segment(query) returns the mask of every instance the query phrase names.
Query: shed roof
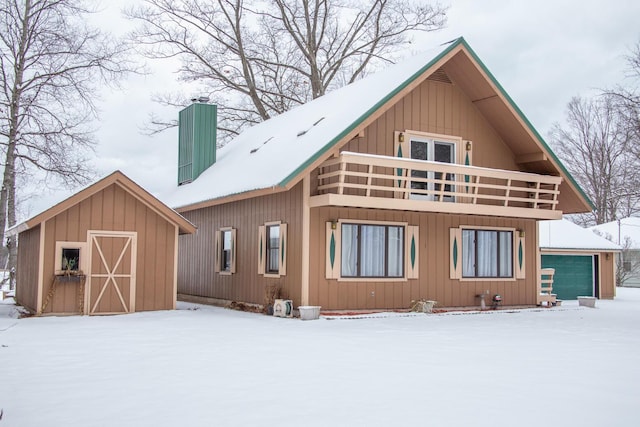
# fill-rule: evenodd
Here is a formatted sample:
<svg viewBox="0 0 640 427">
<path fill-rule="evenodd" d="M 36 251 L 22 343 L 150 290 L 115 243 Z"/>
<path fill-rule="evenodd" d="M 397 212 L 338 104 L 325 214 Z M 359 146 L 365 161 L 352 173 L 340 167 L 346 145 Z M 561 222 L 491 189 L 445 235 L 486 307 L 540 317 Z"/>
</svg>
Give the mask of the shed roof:
<svg viewBox="0 0 640 427">
<path fill-rule="evenodd" d="M 590 227 L 590 229 L 602 235 L 607 237 L 623 246 L 624 246 L 628 240 L 629 249 L 640 249 L 640 218 L 634 217 L 627 217 L 618 221 L 614 221 Z"/>
<path fill-rule="evenodd" d="M 611 251 L 620 251 L 620 246 L 598 235 L 589 229 L 585 229 L 574 223 L 566 219 L 539 221 L 539 247 L 542 249 L 584 250 Z"/>
<path fill-rule="evenodd" d="M 443 70 L 454 83 L 460 87 L 508 145 L 515 156 L 529 159 L 521 169 L 535 173 L 559 175 L 564 178 L 560 190 L 559 208 L 567 213 L 586 212 L 592 209 L 591 202 L 538 133 L 472 50 L 462 37 L 447 44 L 424 52 L 406 61 L 392 66 L 380 72 L 346 86 L 245 130 L 217 153 L 217 161 L 192 183 L 175 188 L 163 197 L 166 202 L 182 211 L 219 203 L 231 197 L 249 197 L 257 191 L 261 193 L 281 191 L 291 188 L 323 160 L 334 154 L 339 147 L 351 139 L 400 99 L 432 74 Z"/>
<path fill-rule="evenodd" d="M 150 208 L 167 221 L 179 227 L 179 234 L 191 234 L 196 231 L 196 227 L 182 216 L 159 200 L 129 178 L 120 171 L 116 171 L 77 192 L 61 202 L 8 230 L 7 235 L 14 235 L 34 227 L 66 210 L 108 187 L 114 184 L 122 188 Z"/>
</svg>

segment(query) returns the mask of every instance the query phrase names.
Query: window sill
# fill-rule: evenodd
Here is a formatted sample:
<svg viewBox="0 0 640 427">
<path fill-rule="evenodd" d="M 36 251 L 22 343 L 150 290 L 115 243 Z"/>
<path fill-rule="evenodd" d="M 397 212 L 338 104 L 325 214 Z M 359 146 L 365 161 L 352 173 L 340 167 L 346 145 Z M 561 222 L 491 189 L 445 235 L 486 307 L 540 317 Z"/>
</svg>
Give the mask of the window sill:
<svg viewBox="0 0 640 427">
<path fill-rule="evenodd" d="M 265 273 L 264 272 L 263 277 L 268 278 L 280 278 L 281 276 L 280 274 L 276 273 Z"/>
<path fill-rule="evenodd" d="M 400 278 L 379 278 L 375 277 L 367 278 L 359 278 L 361 277 L 354 278 L 348 277 L 350 278 L 341 278 L 333 279 L 339 282 L 360 282 L 364 283 L 375 282 L 386 282 L 401 283 L 405 283 L 409 281 L 406 277 Z"/>
<path fill-rule="evenodd" d="M 515 277 L 505 278 L 488 278 L 484 277 L 478 278 L 473 278 L 465 277 L 467 278 L 463 278 L 457 279 L 461 282 L 487 282 L 491 281 L 496 282 L 515 282 L 523 279 L 516 279 Z"/>
</svg>

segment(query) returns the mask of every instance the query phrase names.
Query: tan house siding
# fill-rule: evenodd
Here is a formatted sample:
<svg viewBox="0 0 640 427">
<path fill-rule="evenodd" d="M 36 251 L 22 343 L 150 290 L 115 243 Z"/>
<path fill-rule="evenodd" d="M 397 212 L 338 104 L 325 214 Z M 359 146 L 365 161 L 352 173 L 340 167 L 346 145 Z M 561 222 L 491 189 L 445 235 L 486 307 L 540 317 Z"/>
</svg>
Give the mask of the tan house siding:
<svg viewBox="0 0 640 427">
<path fill-rule="evenodd" d="M 326 309 L 346 309 L 355 307 L 365 309 L 384 309 L 409 308 L 411 300 L 423 298 L 438 301 L 439 306 L 446 307 L 472 306 L 480 304 L 475 296 L 488 290 L 490 295 L 501 294 L 504 305 L 535 305 L 536 273 L 537 266 L 535 261 L 537 241 L 535 221 L 529 220 L 421 213 L 398 211 L 383 211 L 343 208 L 319 208 L 311 210 L 311 240 L 310 260 L 324 260 L 326 251 L 325 222 L 340 219 L 378 221 L 397 221 L 419 226 L 419 279 L 399 281 L 345 281 L 325 279 L 325 262 L 310 262 L 310 304 L 319 305 Z M 524 230 L 525 234 L 526 278 L 519 280 L 451 280 L 449 268 L 449 229 L 464 225 L 486 227 L 504 227 Z"/>
<path fill-rule="evenodd" d="M 19 304 L 32 311 L 36 311 L 37 303 L 38 281 L 40 249 L 40 234 L 41 226 L 37 226 L 20 234 L 20 238 L 18 248 L 18 253 L 16 277 L 16 298 Z"/>
<path fill-rule="evenodd" d="M 347 151 L 394 156 L 394 131 L 402 131 L 409 130 L 461 137 L 464 140 L 471 140 L 473 144 L 473 165 L 497 169 L 520 170 L 511 151 L 466 95 L 456 85 L 426 80 L 420 86 L 405 96 L 368 127 L 364 130 L 364 137 L 355 139 L 345 144 L 341 151 Z M 461 156 L 460 151 L 464 147 L 458 147 L 458 156 Z"/>
<path fill-rule="evenodd" d="M 264 287 L 269 284 L 278 284 L 282 286 L 286 296 L 299 305 L 301 300 L 302 232 L 302 182 L 289 191 L 232 202 L 182 213 L 184 217 L 198 226 L 197 234 L 179 237 L 178 294 L 182 294 L 231 301 L 239 301 L 260 304 L 264 303 Z M 287 274 L 276 279 L 258 275 L 257 265 L 258 227 L 270 221 L 280 221 L 287 224 Z M 215 273 L 215 232 L 223 227 L 231 227 L 236 229 L 236 272 L 230 275 Z"/>
<path fill-rule="evenodd" d="M 137 248 L 136 265 L 140 266 L 136 272 L 136 311 L 172 309 L 174 300 L 173 263 L 175 248 L 174 225 L 169 223 L 141 201 L 117 185 L 113 184 L 63 211 L 46 222 L 45 233 L 44 285 L 43 292 L 45 296 L 50 288 L 56 268 L 55 250 L 57 241 L 86 242 L 88 230 L 137 232 Z M 54 297 L 46 309 L 45 313 L 70 313 L 77 312 L 78 304 L 78 285 L 73 282 L 58 286 Z M 112 258 L 117 248 L 108 246 L 104 248 L 106 258 Z"/>
</svg>

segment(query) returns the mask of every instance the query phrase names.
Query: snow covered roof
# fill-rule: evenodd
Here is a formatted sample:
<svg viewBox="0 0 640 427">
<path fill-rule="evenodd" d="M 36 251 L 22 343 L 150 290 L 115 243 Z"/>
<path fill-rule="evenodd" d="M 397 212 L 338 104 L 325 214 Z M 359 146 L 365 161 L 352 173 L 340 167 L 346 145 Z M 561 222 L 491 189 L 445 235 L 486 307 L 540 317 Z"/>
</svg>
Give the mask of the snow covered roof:
<svg viewBox="0 0 640 427">
<path fill-rule="evenodd" d="M 245 130 L 231 142 L 218 150 L 216 163 L 201 174 L 194 182 L 178 187 L 163 198 L 170 206 L 178 207 L 239 193 L 284 185 L 308 164 L 354 129 L 357 125 L 391 97 L 396 89 L 423 72 L 457 43 L 453 43 L 445 48 L 433 49 L 422 53 L 403 63 L 394 65 L 378 73 L 341 88 Z"/>
<path fill-rule="evenodd" d="M 382 71 L 355 82 L 247 129 L 225 146 L 217 151 L 216 162 L 191 183 L 169 189 L 161 198 L 173 208 L 203 207 L 217 199 L 258 190 L 264 192 L 285 190 L 296 184 L 304 171 L 318 161 L 331 155 L 331 148 L 357 135 L 381 108 L 431 69 L 435 70 L 442 65 L 441 60 L 450 61 L 459 51 L 463 51 L 470 62 L 466 63 L 480 78 L 469 83 L 468 89 L 480 93 L 500 94 L 499 98 L 510 105 L 506 110 L 502 107 L 500 111 L 511 111 L 510 119 L 515 127 L 503 126 L 499 129 L 515 129 L 524 122 L 531 133 L 526 134 L 533 139 L 511 136 L 505 139 L 516 141 L 528 140 L 525 152 L 530 153 L 539 150 L 551 156 L 543 171 L 531 171 L 537 173 L 560 174 L 563 178 L 563 186 L 570 185 L 571 191 L 561 191 L 563 198 L 574 205 L 565 212 L 582 212 L 590 209 L 590 201 L 561 163 L 467 44 L 462 37 L 445 45 L 425 51 L 404 62 L 393 65 Z M 459 75 L 462 80 L 468 75 L 466 71 Z M 501 121 L 505 121 L 505 115 L 491 116 L 499 117 Z M 476 84 L 482 81 L 481 93 Z"/>
<path fill-rule="evenodd" d="M 592 250 L 619 251 L 620 247 L 616 244 L 598 235 L 589 229 L 586 229 L 565 219 L 559 220 L 539 221 L 539 247 L 543 249 L 559 249 L 582 250 Z"/>
<path fill-rule="evenodd" d="M 99 192 L 112 185 L 116 185 L 132 195 L 138 200 L 147 206 L 169 222 L 178 226 L 180 234 L 195 234 L 196 228 L 193 224 L 129 178 L 119 170 L 117 170 L 97 181 L 86 186 L 72 195 L 56 204 L 25 221 L 15 225 L 6 232 L 8 236 L 16 235 L 34 227 L 87 199 Z"/>
<path fill-rule="evenodd" d="M 630 217 L 619 220 L 621 221 L 613 221 L 588 228 L 593 231 L 597 231 L 600 235 L 608 237 L 613 241 L 620 244 L 621 246 L 624 245 L 626 240 L 629 239 L 630 249 L 640 249 L 640 218 L 633 217 Z"/>
</svg>

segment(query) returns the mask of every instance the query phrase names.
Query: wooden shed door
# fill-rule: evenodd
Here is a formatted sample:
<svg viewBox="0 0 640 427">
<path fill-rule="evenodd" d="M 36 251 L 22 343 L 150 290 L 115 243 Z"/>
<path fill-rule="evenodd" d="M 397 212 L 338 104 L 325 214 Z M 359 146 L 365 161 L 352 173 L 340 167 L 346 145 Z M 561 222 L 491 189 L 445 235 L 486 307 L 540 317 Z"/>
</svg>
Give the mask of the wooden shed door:
<svg viewBox="0 0 640 427">
<path fill-rule="evenodd" d="M 88 236 L 90 248 L 90 270 L 88 275 L 87 296 L 87 306 L 88 314 L 108 314 L 127 313 L 135 311 L 135 291 L 137 232 L 114 232 L 90 231 Z"/>
</svg>

